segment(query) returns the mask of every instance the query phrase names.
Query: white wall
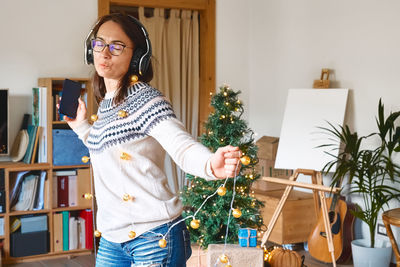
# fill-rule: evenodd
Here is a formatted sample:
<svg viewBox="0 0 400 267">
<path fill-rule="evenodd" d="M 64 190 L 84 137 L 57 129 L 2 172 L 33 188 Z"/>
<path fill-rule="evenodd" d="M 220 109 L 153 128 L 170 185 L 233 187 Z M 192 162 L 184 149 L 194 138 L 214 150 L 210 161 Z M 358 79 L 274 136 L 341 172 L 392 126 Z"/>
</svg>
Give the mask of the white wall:
<svg viewBox="0 0 400 267">
<path fill-rule="evenodd" d="M 244 119 L 248 117 L 249 95 L 249 75 L 251 60 L 249 60 L 250 34 L 249 30 L 251 21 L 249 17 L 251 2 L 239 0 L 216 0 L 216 59 L 216 88 L 224 84 L 228 84 L 235 91 L 239 90 L 242 92 L 239 96 L 245 107 Z"/>
<path fill-rule="evenodd" d="M 375 0 L 331 1 L 309 0 L 282 0 L 278 1 L 252 0 L 250 6 L 249 27 L 250 31 L 249 54 L 250 125 L 261 135 L 279 136 L 288 88 L 311 88 L 314 80 L 320 77 L 321 68 L 327 67 L 333 70 L 332 78 L 334 87 L 348 88 L 352 90 L 348 107 L 350 112 L 346 119 L 362 134 L 375 130 L 374 118 L 379 98 L 382 97 L 387 108 L 399 108 L 400 86 L 399 80 L 400 66 L 400 36 L 398 32 L 400 24 L 398 13 L 400 2 L 395 0 L 379 1 Z"/>
<path fill-rule="evenodd" d="M 87 34 L 97 17 L 97 0 L 91 0 L 34 0 L 0 0 L 0 88 L 9 88 L 10 98 L 10 119 L 11 123 L 9 132 L 11 144 L 21 125 L 24 113 L 31 113 L 32 109 L 31 104 L 32 87 L 37 86 L 37 78 L 42 77 L 89 77 L 91 68 L 84 65 L 83 56 L 83 44 Z M 4 156 L 1 160 L 8 160 Z"/>
<path fill-rule="evenodd" d="M 217 77 L 218 85 L 222 82 L 227 82 L 233 89 L 242 90 L 250 126 L 260 137 L 264 135 L 279 136 L 289 88 L 311 88 L 314 80 L 320 78 L 321 68 L 329 68 L 332 72 L 330 77 L 332 88 L 351 88 L 345 121 L 362 135 L 376 130 L 375 119 L 379 98 L 383 99 L 387 111 L 392 110 L 400 110 L 400 17 L 397 13 L 400 9 L 400 1 L 394 0 L 379 1 L 375 0 L 340 0 L 332 1 L 310 0 L 255 0 L 247 1 L 217 0 Z M 356 236 L 368 236 L 367 228 L 357 223 Z"/>
</svg>

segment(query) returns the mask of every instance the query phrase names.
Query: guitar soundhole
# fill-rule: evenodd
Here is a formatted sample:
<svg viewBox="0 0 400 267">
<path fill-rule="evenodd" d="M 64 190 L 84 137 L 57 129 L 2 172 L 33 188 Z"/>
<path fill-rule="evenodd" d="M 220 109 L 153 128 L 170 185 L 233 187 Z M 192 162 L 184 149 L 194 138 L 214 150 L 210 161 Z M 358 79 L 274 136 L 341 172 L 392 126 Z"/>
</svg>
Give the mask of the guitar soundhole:
<svg viewBox="0 0 400 267">
<path fill-rule="evenodd" d="M 334 211 L 330 211 L 328 217 L 329 215 L 329 219 L 330 223 L 333 223 L 335 218 L 335 212 Z"/>
</svg>

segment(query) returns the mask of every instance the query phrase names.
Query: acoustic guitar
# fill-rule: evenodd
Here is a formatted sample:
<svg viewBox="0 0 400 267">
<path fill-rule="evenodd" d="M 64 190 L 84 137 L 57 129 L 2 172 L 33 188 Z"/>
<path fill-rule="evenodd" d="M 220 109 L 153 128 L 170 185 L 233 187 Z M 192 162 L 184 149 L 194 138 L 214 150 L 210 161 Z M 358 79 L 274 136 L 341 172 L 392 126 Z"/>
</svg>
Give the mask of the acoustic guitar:
<svg viewBox="0 0 400 267">
<path fill-rule="evenodd" d="M 343 227 L 343 248 L 341 256 L 335 261 L 339 264 L 350 264 L 352 260 L 352 256 L 351 243 L 354 239 L 354 227 L 355 217 L 352 211 L 356 211 L 357 207 L 354 203 L 350 203 L 346 202 L 347 204 L 347 212 L 344 220 Z"/>
<path fill-rule="evenodd" d="M 328 214 L 332 236 L 334 251 L 335 260 L 338 260 L 341 255 L 342 256 L 344 239 L 343 234 L 343 228 L 344 222 L 347 212 L 347 206 L 346 202 L 340 199 L 338 194 L 333 197 L 327 199 L 327 206 L 330 206 Z M 308 241 L 308 247 L 310 255 L 314 258 L 322 262 L 331 263 L 332 261 L 331 252 L 330 254 L 327 239 L 327 235 L 325 229 L 322 212 L 319 215 L 317 223 L 315 227 L 309 236 Z"/>
</svg>

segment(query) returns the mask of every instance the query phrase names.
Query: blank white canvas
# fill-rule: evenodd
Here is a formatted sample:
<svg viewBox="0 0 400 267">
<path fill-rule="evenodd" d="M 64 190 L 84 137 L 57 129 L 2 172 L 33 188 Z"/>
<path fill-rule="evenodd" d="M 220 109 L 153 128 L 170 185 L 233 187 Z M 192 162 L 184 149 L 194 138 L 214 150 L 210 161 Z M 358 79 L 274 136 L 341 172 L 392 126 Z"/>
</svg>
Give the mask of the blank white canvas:
<svg viewBox="0 0 400 267">
<path fill-rule="evenodd" d="M 336 126 L 343 125 L 347 101 L 348 89 L 289 89 L 288 95 L 280 137 L 275 167 L 279 169 L 307 169 L 321 171 L 326 164 L 335 158 L 323 152 L 325 151 L 338 155 L 338 150 L 332 151 L 332 148 L 317 148 L 318 146 L 329 143 L 334 143 L 339 145 L 339 139 L 332 140 L 332 135 L 327 135 L 327 132 L 320 129 L 317 127 L 325 127 L 329 128 L 327 121 Z"/>
</svg>

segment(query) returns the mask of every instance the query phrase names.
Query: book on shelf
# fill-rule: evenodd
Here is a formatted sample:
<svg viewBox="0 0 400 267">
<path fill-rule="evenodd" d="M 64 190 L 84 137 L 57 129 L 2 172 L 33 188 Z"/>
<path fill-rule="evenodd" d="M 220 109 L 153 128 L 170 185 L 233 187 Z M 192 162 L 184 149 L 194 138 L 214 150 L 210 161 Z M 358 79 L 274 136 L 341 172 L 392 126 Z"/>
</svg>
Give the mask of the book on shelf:
<svg viewBox="0 0 400 267">
<path fill-rule="evenodd" d="M 76 175 L 77 173 L 78 172 L 74 169 L 69 169 L 71 170 L 58 170 L 53 172 L 55 176 L 65 176 Z"/>
<path fill-rule="evenodd" d="M 86 221 L 82 217 L 78 217 L 78 249 L 86 249 Z"/>
<path fill-rule="evenodd" d="M 32 89 L 33 93 L 33 109 L 32 124 L 36 126 L 40 126 L 41 130 L 39 134 L 38 149 L 37 154 L 38 158 L 37 162 L 42 163 L 47 162 L 47 87 L 35 87 Z"/>
<path fill-rule="evenodd" d="M 69 203 L 69 196 L 68 187 L 69 177 L 67 176 L 56 176 L 57 178 L 57 206 L 60 207 L 68 207 Z"/>
<path fill-rule="evenodd" d="M 0 217 L 0 236 L 3 236 L 5 231 L 4 230 L 4 217 Z"/>
<path fill-rule="evenodd" d="M 38 126 L 32 125 L 28 125 L 28 130 L 27 130 L 29 137 L 29 141 L 27 149 L 23 159 L 23 162 L 29 164 L 31 163 L 33 153 L 34 149 L 34 146 L 37 141 L 36 137 L 37 133 Z"/>
<path fill-rule="evenodd" d="M 91 193 L 91 180 L 90 171 L 89 167 L 84 169 L 78 169 L 77 174 L 77 201 L 77 205 L 81 207 L 90 207 L 92 203 L 92 201 L 93 200 L 84 198 L 85 193 Z"/>
<path fill-rule="evenodd" d="M 40 89 L 38 88 L 32 88 L 32 125 L 39 126 L 39 117 L 40 107 L 42 100 L 40 97 Z"/>
<path fill-rule="evenodd" d="M 69 250 L 73 250 L 78 248 L 78 239 L 79 241 L 78 232 L 78 222 L 77 218 L 73 217 L 70 217 L 69 220 Z"/>
<path fill-rule="evenodd" d="M 62 222 L 63 236 L 62 234 L 63 242 L 63 251 L 68 251 L 69 249 L 69 211 L 62 211 Z"/>
<path fill-rule="evenodd" d="M 60 90 L 58 93 L 58 91 L 53 94 L 53 120 L 56 121 L 61 121 L 64 119 L 62 118 L 61 118 L 60 114 L 56 106 L 60 104 L 60 99 L 62 95 L 62 93 Z"/>
<path fill-rule="evenodd" d="M 30 172 L 28 171 L 22 171 L 17 173 L 16 178 L 14 181 L 14 184 L 9 188 L 12 188 L 10 192 L 10 207 L 13 207 L 18 201 L 19 196 L 21 191 L 22 183 L 23 180 L 25 176 L 26 175 Z"/>
<path fill-rule="evenodd" d="M 33 210 L 40 210 L 44 209 L 44 189 L 45 181 L 47 174 L 47 172 L 46 171 L 42 171 L 40 174 L 38 185 L 38 189 L 37 189 L 35 198 L 35 202 Z"/>
<path fill-rule="evenodd" d="M 53 218 L 53 227 L 54 235 L 53 239 L 54 243 L 54 252 L 63 251 L 63 214 L 61 213 L 54 213 Z"/>
<path fill-rule="evenodd" d="M 83 218 L 85 222 L 85 248 L 90 250 L 93 249 L 93 237 L 94 239 L 93 232 L 93 211 L 90 209 L 84 209 L 86 210 L 81 210 L 79 214 L 79 217 Z"/>
<path fill-rule="evenodd" d="M 85 235 L 85 221 L 86 220 L 81 217 L 70 217 L 69 222 L 69 250 L 78 249 L 84 249 L 86 248 L 85 243 L 86 236 Z"/>
<path fill-rule="evenodd" d="M 70 207 L 73 207 L 78 205 L 77 186 L 77 176 L 75 175 L 71 175 L 69 176 L 68 177 L 69 181 L 68 182 L 68 203 Z"/>
<path fill-rule="evenodd" d="M 0 213 L 5 213 L 6 211 L 5 205 L 5 201 L 6 197 L 5 198 L 6 193 L 5 190 L 0 190 Z"/>
<path fill-rule="evenodd" d="M 37 157 L 39 141 L 39 137 L 42 131 L 42 127 L 41 126 L 37 126 L 37 130 L 35 137 L 31 159 L 31 164 L 38 162 Z"/>
</svg>

